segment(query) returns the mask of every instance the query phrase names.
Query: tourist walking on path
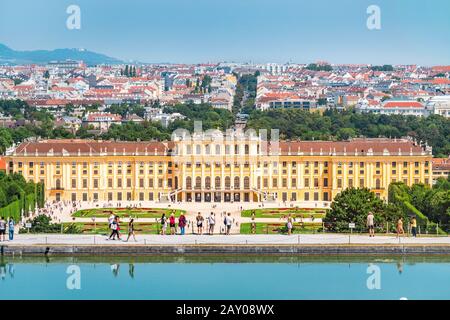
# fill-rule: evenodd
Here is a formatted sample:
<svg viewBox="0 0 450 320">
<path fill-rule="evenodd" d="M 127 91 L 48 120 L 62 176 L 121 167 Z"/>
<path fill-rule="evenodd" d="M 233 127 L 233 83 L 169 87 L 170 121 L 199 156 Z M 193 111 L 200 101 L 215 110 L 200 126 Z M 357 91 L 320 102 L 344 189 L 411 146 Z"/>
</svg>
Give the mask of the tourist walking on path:
<svg viewBox="0 0 450 320">
<path fill-rule="evenodd" d="M 6 222 L 3 216 L 2 218 L 1 216 L 0 221 L 0 241 L 5 241 L 6 226 Z"/>
<path fill-rule="evenodd" d="M 119 216 L 116 215 L 115 217 L 115 221 L 117 225 L 117 232 L 118 240 L 121 240 L 120 233 L 121 228 L 120 227 L 120 220 Z"/>
<path fill-rule="evenodd" d="M 413 237 L 417 237 L 417 222 L 416 217 L 412 217 L 411 221 L 410 222 L 412 235 Z"/>
<path fill-rule="evenodd" d="M 290 214 L 289 213 L 287 220 L 287 225 L 286 223 L 288 234 L 289 235 L 293 234 L 292 233 L 293 224 L 293 220 Z"/>
<path fill-rule="evenodd" d="M 9 217 L 8 223 L 9 235 L 9 241 L 12 241 L 14 237 L 14 231 L 15 223 L 12 217 Z"/>
<path fill-rule="evenodd" d="M 111 233 L 109 238 L 107 239 L 110 240 L 115 240 L 117 235 L 118 240 L 120 240 L 119 227 L 118 217 L 116 216 L 113 220 L 111 224 L 110 225 Z"/>
<path fill-rule="evenodd" d="M 135 237 L 134 218 L 133 220 L 133 218 L 129 221 L 128 226 L 128 236 L 126 241 L 127 243 L 132 235 L 134 240 L 136 243 L 137 241 Z"/>
<path fill-rule="evenodd" d="M 373 213 L 369 211 L 367 218 L 367 227 L 369 231 L 369 237 L 373 237 L 375 236 L 374 231 L 374 217 Z"/>
<path fill-rule="evenodd" d="M 161 218 L 160 221 L 162 229 L 161 230 L 161 235 L 165 235 L 166 234 L 167 224 L 167 218 L 165 214 L 166 213 L 163 213 Z"/>
<path fill-rule="evenodd" d="M 230 235 L 231 228 L 232 224 L 232 220 L 230 215 L 232 214 L 228 213 L 225 217 L 226 233 L 226 235 Z"/>
<path fill-rule="evenodd" d="M 209 228 L 209 234 L 212 235 L 214 234 L 215 222 L 215 215 L 212 211 L 209 217 L 208 216 Z"/>
<path fill-rule="evenodd" d="M 196 218 L 197 228 L 197 234 L 202 235 L 203 231 L 203 225 L 204 219 L 200 212 L 198 212 L 198 214 Z"/>
<path fill-rule="evenodd" d="M 171 235 L 175 235 L 175 231 L 176 225 L 175 216 L 173 212 L 172 212 L 169 218 L 170 230 Z"/>
<path fill-rule="evenodd" d="M 182 212 L 181 214 L 178 221 L 178 225 L 180 228 L 180 234 L 183 235 L 185 234 L 185 229 L 187 222 L 185 215 Z"/>
<path fill-rule="evenodd" d="M 403 222 L 402 218 L 400 217 L 397 222 L 397 237 L 400 237 L 400 234 L 404 235 Z"/>
<path fill-rule="evenodd" d="M 109 228 L 111 228 L 111 224 L 112 224 L 115 218 L 115 215 L 111 212 L 110 216 L 108 218 L 108 224 Z"/>
</svg>

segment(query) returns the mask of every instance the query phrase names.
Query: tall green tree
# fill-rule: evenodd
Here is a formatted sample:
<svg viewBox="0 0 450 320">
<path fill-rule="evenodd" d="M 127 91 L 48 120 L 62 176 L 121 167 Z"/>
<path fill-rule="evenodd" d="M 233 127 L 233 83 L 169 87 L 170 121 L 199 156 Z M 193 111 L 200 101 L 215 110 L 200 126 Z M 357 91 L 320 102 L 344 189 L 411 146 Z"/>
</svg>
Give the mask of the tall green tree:
<svg viewBox="0 0 450 320">
<path fill-rule="evenodd" d="M 349 223 L 355 223 L 358 228 L 363 228 L 366 224 L 367 215 L 369 211 L 373 211 L 375 218 L 375 223 L 378 224 L 383 223 L 385 218 L 384 211 L 386 207 L 383 201 L 378 198 L 373 192 L 366 188 L 359 189 L 357 188 L 348 188 L 337 195 L 331 205 L 331 210 L 328 211 L 324 220 L 329 230 L 340 232 L 349 230 Z"/>
</svg>

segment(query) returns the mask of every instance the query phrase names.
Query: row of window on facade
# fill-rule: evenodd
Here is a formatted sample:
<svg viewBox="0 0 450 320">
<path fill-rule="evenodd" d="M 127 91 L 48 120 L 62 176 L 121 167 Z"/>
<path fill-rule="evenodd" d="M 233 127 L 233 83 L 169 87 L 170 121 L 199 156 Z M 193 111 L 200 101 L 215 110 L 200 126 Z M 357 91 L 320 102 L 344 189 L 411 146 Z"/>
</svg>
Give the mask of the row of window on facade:
<svg viewBox="0 0 450 320">
<path fill-rule="evenodd" d="M 312 166 L 317 169 L 321 163 L 323 164 L 324 168 L 328 168 L 328 161 L 322 162 L 316 161 L 312 162 L 307 161 L 303 163 L 305 168 Z M 133 167 L 131 162 L 123 163 L 119 161 L 117 164 L 117 169 L 121 169 L 124 167 L 131 172 Z M 337 162 L 337 167 L 342 168 L 344 164 L 347 164 L 348 168 L 353 168 L 355 164 L 354 162 Z M 249 168 L 249 162 L 237 163 L 239 162 L 234 162 L 235 167 L 243 166 Z M 228 163 L 214 162 L 215 166 L 219 167 L 223 165 L 230 167 L 232 163 L 226 162 Z M 111 173 L 114 166 L 114 162 L 109 162 L 108 165 L 109 172 Z M 61 170 L 61 162 L 55 162 L 55 170 Z M 82 165 L 83 170 L 88 171 L 88 162 L 83 162 Z M 93 168 L 98 170 L 100 165 L 97 161 L 93 163 Z M 72 162 L 72 170 L 77 170 L 77 162 Z M 29 169 L 34 169 L 34 162 L 29 162 L 28 165 Z M 158 162 L 157 166 L 162 169 L 164 168 L 164 162 Z M 413 163 L 415 168 L 419 168 L 421 163 L 417 161 Z M 281 163 L 283 168 L 287 168 L 288 164 L 286 160 Z M 278 162 L 276 161 L 270 163 L 274 168 L 278 167 Z M 290 162 L 293 169 L 297 167 L 298 162 Z M 397 167 L 397 162 L 391 162 L 390 164 L 393 169 Z M 361 161 L 359 164 L 359 168 L 364 168 L 366 163 Z M 375 162 L 375 168 L 381 168 L 381 162 Z M 40 162 L 40 169 L 45 169 L 45 162 Z M 152 168 L 156 164 L 153 162 L 148 162 L 148 167 Z M 269 166 L 269 162 L 263 161 L 263 167 L 266 168 Z M 145 163 L 140 161 L 139 168 L 144 169 Z M 409 162 L 403 162 L 403 168 L 409 167 Z M 201 162 L 196 162 L 195 167 L 201 167 L 203 163 Z M 17 164 L 19 169 L 23 167 L 23 162 L 18 162 Z M 192 167 L 192 162 L 185 162 L 188 168 Z M 167 167 L 171 168 L 174 164 L 169 161 Z M 261 168 L 261 162 L 259 160 L 256 167 Z M 429 162 L 425 160 L 425 167 L 429 167 Z M 205 166 L 211 166 L 211 163 L 205 161 Z M 13 162 L 10 163 L 10 168 L 13 168 Z M 174 167 L 179 167 L 176 163 Z"/>
<path fill-rule="evenodd" d="M 311 179 L 305 177 L 303 187 L 308 188 L 312 187 L 317 188 L 322 187 L 329 188 L 329 179 L 325 178 L 321 179 L 317 178 Z M 164 188 L 164 179 L 160 178 L 156 180 L 156 185 L 154 179 L 150 178 L 146 187 L 144 179 L 138 179 L 138 187 L 141 188 Z M 201 177 L 195 177 L 194 189 L 201 189 L 203 188 L 210 189 L 212 185 L 211 177 L 205 177 L 203 187 Z M 115 188 L 133 188 L 132 179 L 121 180 L 123 179 L 118 177 Z M 281 179 L 281 186 L 278 178 L 272 178 L 272 183 L 271 188 L 276 188 L 280 187 L 284 188 L 288 188 L 288 179 L 284 178 Z M 269 178 L 257 177 L 257 189 L 269 188 Z M 365 178 L 359 178 L 359 185 L 356 185 L 353 178 L 348 178 L 346 187 L 365 187 Z M 178 188 L 178 178 L 175 176 L 175 185 L 174 187 L 172 178 L 167 179 L 167 188 Z M 241 177 L 235 176 L 233 182 L 233 188 L 238 190 L 241 186 Z M 192 178 L 188 176 L 185 180 L 185 185 L 186 189 L 193 189 L 193 183 Z M 214 180 L 214 187 L 220 190 L 222 181 L 221 177 L 216 176 Z M 375 178 L 375 189 L 379 189 L 383 188 L 382 179 Z M 243 180 L 244 189 L 250 189 L 250 178 L 246 176 Z M 343 178 L 336 178 L 336 188 L 343 188 Z M 225 177 L 224 182 L 226 188 L 231 188 L 231 177 Z M 57 178 L 55 182 L 56 189 L 62 189 L 61 179 Z M 292 178 L 290 188 L 297 188 L 297 178 Z M 71 179 L 71 189 L 77 189 L 77 179 Z M 88 179 L 82 179 L 82 188 L 88 189 Z M 99 179 L 93 179 L 93 189 L 99 188 Z M 113 179 L 110 178 L 107 180 L 108 188 L 114 188 Z M 416 178 L 413 182 L 416 184 L 420 183 L 420 179 Z M 408 185 L 408 177 L 401 180 Z M 397 178 L 392 178 L 390 182 L 397 182 Z M 429 179 L 425 178 L 425 184 L 429 184 Z"/>
<path fill-rule="evenodd" d="M 240 145 L 234 143 L 234 148 L 230 145 L 225 145 L 224 149 L 222 145 L 214 145 L 214 155 L 231 155 L 232 148 L 234 150 L 233 154 L 237 155 L 241 154 L 241 150 Z M 193 150 L 195 149 L 195 155 L 199 155 L 203 154 L 210 155 L 212 154 L 212 146 L 208 144 L 204 146 L 204 154 L 202 151 L 202 145 L 195 145 L 195 148 L 192 147 L 192 145 L 186 145 L 185 154 L 189 155 L 193 154 Z M 250 148 L 248 144 L 245 144 L 243 150 L 245 155 L 250 155 Z M 260 147 L 258 144 L 257 149 L 257 153 L 259 154 Z M 176 148 L 175 153 L 180 154 L 178 151 L 181 149 Z"/>
<path fill-rule="evenodd" d="M 226 193 L 223 194 L 219 193 L 210 193 L 198 194 L 186 193 L 186 197 L 185 200 L 189 202 L 196 201 L 200 202 L 204 201 L 209 202 L 213 201 L 218 202 L 223 201 L 227 202 L 232 200 L 240 202 L 241 198 L 241 194 L 235 193 L 236 194 Z M 107 192 L 107 201 L 156 201 L 161 199 L 161 193 L 155 193 L 151 192 L 147 193 L 141 192 L 137 193 L 137 199 L 134 198 L 132 192 L 125 192 L 127 193 L 119 192 L 115 193 L 111 192 Z M 304 192 L 302 201 L 330 201 L 329 192 L 322 192 L 322 199 L 319 192 Z M 81 200 L 76 193 L 71 193 L 71 201 L 76 201 L 80 200 L 85 201 L 96 201 L 100 200 L 98 193 L 93 193 L 91 199 L 87 193 L 81 193 Z M 300 200 L 299 193 L 295 192 L 289 193 L 285 192 L 281 192 L 281 201 L 296 201 Z M 244 202 L 250 202 L 250 193 L 244 193 Z M 61 193 L 56 193 L 56 200 L 61 200 Z"/>
</svg>

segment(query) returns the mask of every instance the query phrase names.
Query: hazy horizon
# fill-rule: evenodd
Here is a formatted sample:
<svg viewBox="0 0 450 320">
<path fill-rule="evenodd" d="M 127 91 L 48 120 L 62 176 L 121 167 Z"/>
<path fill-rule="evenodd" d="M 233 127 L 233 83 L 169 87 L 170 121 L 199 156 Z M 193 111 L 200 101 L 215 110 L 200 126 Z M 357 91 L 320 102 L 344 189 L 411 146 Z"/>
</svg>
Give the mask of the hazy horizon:
<svg viewBox="0 0 450 320">
<path fill-rule="evenodd" d="M 446 0 L 436 0 L 425 3 L 417 0 L 333 0 L 302 1 L 298 0 L 234 0 L 220 1 L 198 0 L 158 0 L 150 1 L 130 0 L 126 2 L 118 0 L 59 0 L 2 0 L 0 4 L 0 42 L 15 50 L 21 51 L 36 50 L 50 50 L 64 48 L 82 48 L 126 61 L 136 61 L 144 63 L 204 63 L 211 62 L 294 63 L 305 64 L 321 60 L 334 64 L 389 64 L 398 65 L 415 64 L 425 66 L 450 65 L 450 2 Z M 65 25 L 69 15 L 65 10 L 71 5 L 78 5 L 81 10 L 81 30 L 69 30 Z M 378 5 L 381 10 L 381 30 L 368 30 L 366 23 L 369 16 L 366 11 L 370 5 Z"/>
</svg>

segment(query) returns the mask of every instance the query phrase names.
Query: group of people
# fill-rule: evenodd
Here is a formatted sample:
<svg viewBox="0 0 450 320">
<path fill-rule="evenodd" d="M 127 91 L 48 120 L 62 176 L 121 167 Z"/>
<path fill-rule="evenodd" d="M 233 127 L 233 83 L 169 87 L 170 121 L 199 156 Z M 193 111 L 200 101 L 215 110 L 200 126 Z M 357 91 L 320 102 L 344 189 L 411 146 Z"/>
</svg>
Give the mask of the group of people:
<svg viewBox="0 0 450 320">
<path fill-rule="evenodd" d="M 202 235 L 205 233 L 212 235 L 214 234 L 216 223 L 216 216 L 214 212 L 212 212 L 205 218 L 199 211 L 195 218 L 196 228 L 196 232 L 198 235 Z M 176 221 L 175 212 L 171 212 L 171 213 L 168 219 L 165 213 L 163 213 L 161 218 L 159 221 L 161 225 L 161 234 L 166 236 L 167 232 L 167 227 L 169 226 L 171 235 L 175 235 L 177 232 L 177 226 Z M 230 234 L 232 225 L 233 225 L 234 221 L 231 217 L 231 213 L 223 213 L 224 220 L 223 221 L 226 236 Z M 190 224 L 182 212 L 178 220 L 178 226 L 180 230 L 180 235 L 185 235 L 186 231 L 186 227 Z"/>
<path fill-rule="evenodd" d="M 366 222 L 369 233 L 369 237 L 374 237 L 375 235 L 375 229 L 374 216 L 373 212 L 369 212 L 367 218 L 367 222 Z M 401 235 L 405 235 L 405 232 L 403 226 L 403 218 L 401 217 L 397 220 L 396 229 L 397 237 L 400 237 Z M 417 237 L 417 221 L 415 216 L 411 217 L 410 223 L 411 233 L 413 237 Z"/>
<path fill-rule="evenodd" d="M 120 221 L 119 216 L 112 214 L 111 214 L 108 219 L 108 225 L 111 232 L 109 237 L 108 240 L 116 240 L 117 236 L 117 240 L 121 240 L 120 227 Z M 133 237 L 134 241 L 137 242 L 135 235 L 135 231 L 134 220 L 132 217 L 128 223 L 127 238 L 124 242 L 129 242 L 130 237 Z"/>
<path fill-rule="evenodd" d="M 161 234 L 166 236 L 167 232 L 167 227 L 169 224 L 170 230 L 170 234 L 175 236 L 176 232 L 176 222 L 175 213 L 176 212 L 172 211 L 168 219 L 165 213 L 163 213 L 160 220 L 159 221 L 161 225 Z M 178 226 L 180 229 L 180 234 L 183 235 L 185 234 L 185 229 L 188 223 L 186 218 L 184 214 L 182 212 L 178 220 Z"/>
<path fill-rule="evenodd" d="M 6 241 L 6 231 L 8 228 L 8 236 L 9 234 L 8 240 L 11 241 L 12 241 L 14 237 L 14 233 L 15 221 L 10 216 L 7 221 L 4 217 L 1 217 L 0 220 L 0 242 Z"/>
</svg>

